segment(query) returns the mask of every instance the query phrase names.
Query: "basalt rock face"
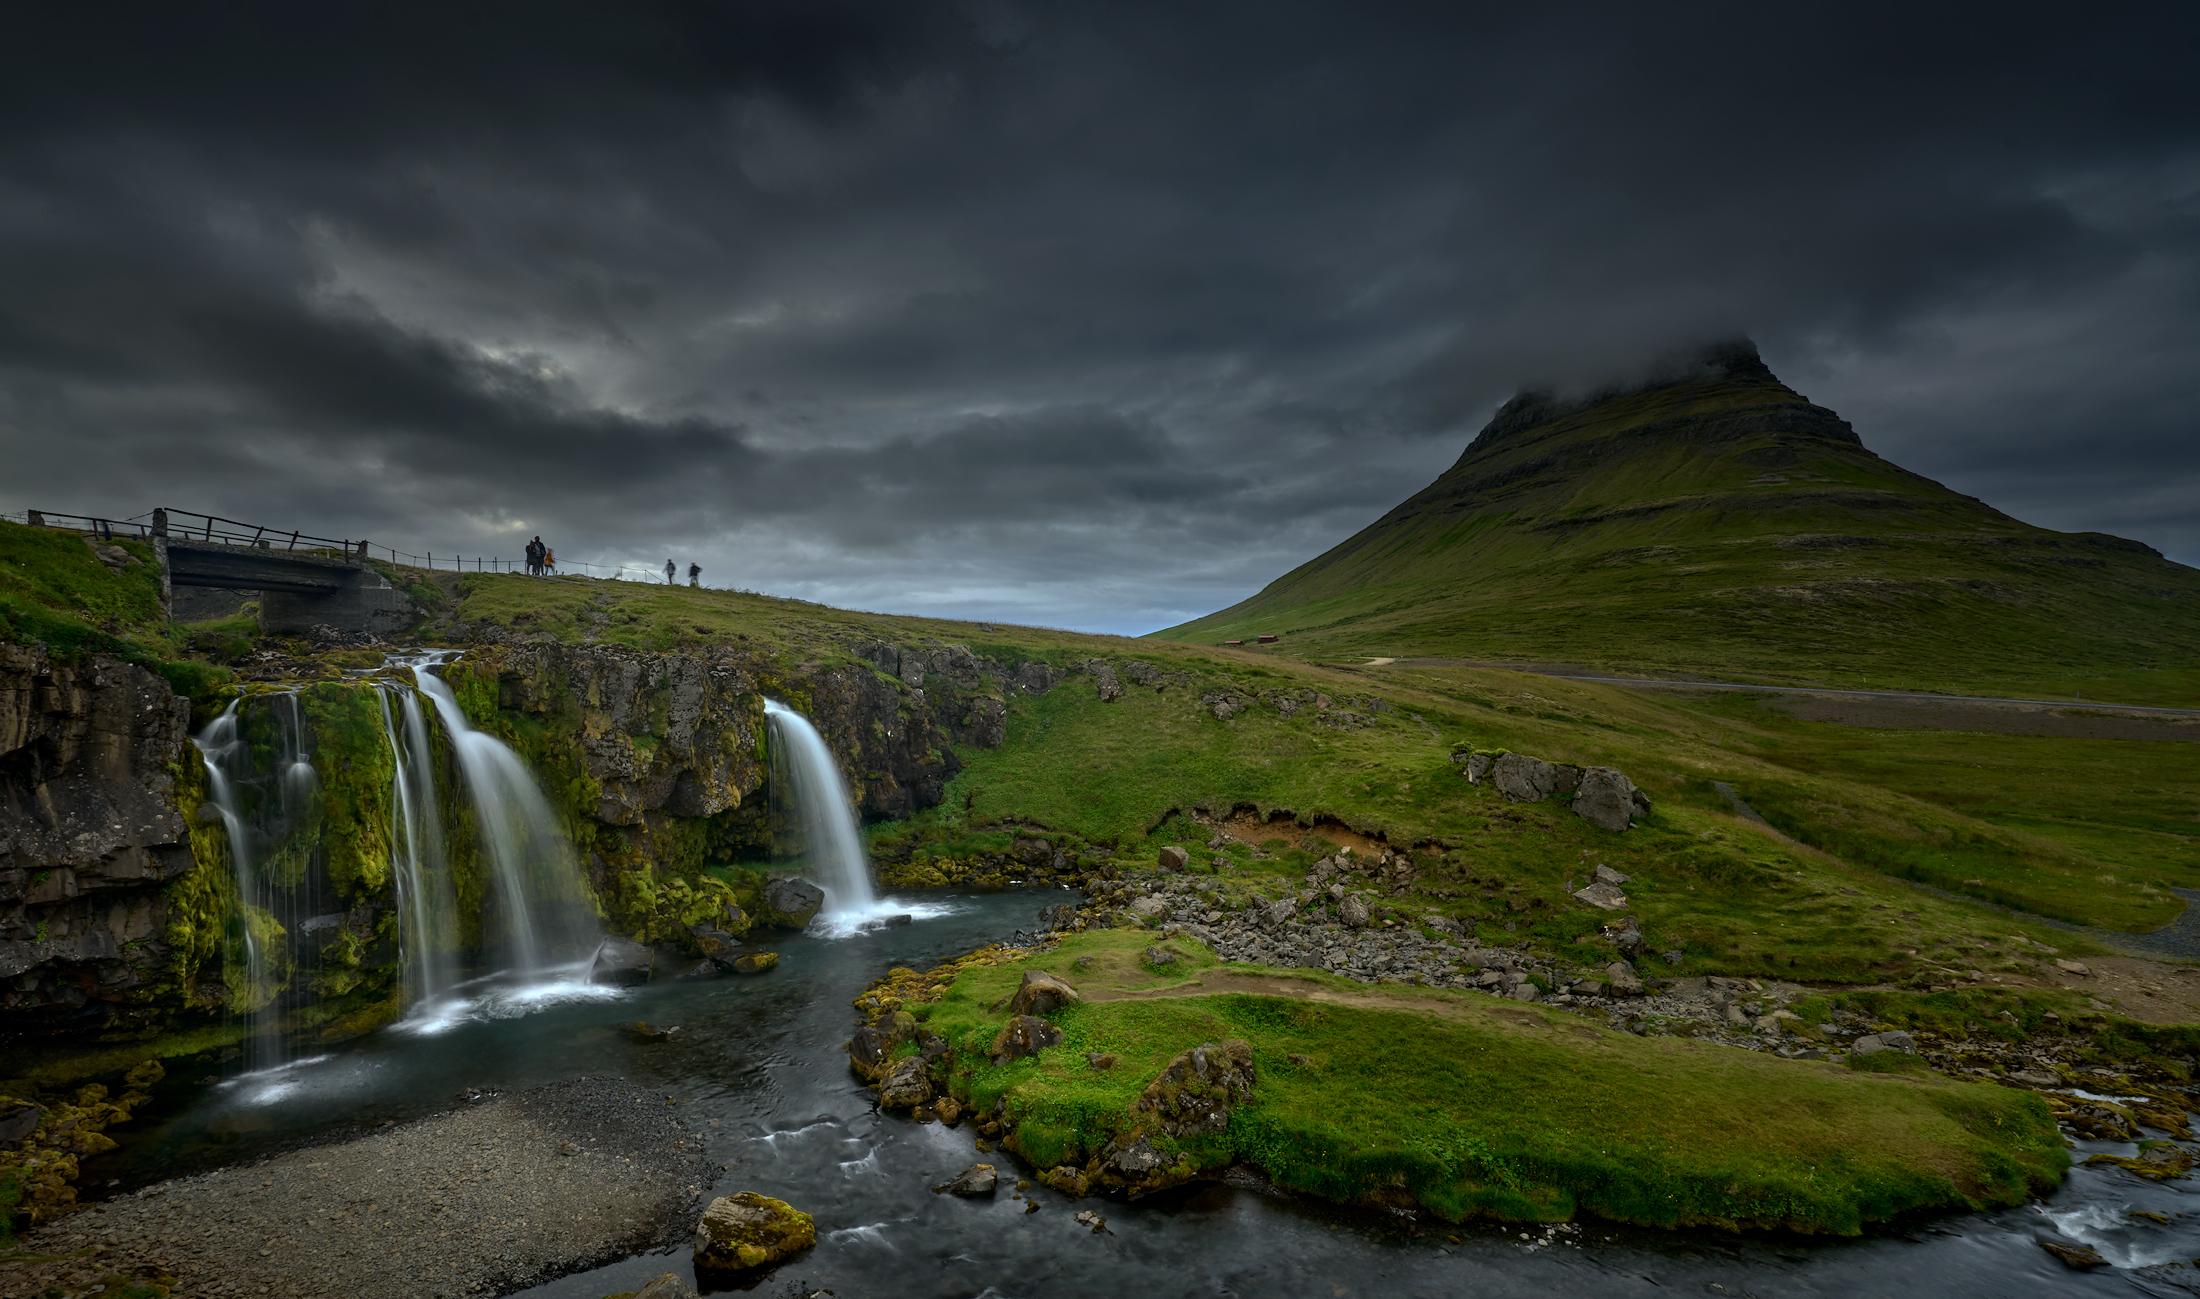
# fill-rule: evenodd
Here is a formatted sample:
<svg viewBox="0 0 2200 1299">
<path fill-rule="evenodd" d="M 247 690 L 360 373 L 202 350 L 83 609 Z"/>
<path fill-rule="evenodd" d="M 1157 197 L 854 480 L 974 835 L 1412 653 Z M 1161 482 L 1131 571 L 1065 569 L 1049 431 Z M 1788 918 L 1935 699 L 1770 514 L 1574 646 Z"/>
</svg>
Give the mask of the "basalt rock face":
<svg viewBox="0 0 2200 1299">
<path fill-rule="evenodd" d="M 172 767 L 189 759 L 189 703 L 147 669 L 102 656 L 79 663 L 54 662 L 41 645 L 0 645 L 0 1021 L 11 1027 L 98 1025 L 119 1006 L 141 1002 L 167 969 L 167 910 L 160 888 L 193 865 L 186 821 L 177 804 Z"/>
</svg>

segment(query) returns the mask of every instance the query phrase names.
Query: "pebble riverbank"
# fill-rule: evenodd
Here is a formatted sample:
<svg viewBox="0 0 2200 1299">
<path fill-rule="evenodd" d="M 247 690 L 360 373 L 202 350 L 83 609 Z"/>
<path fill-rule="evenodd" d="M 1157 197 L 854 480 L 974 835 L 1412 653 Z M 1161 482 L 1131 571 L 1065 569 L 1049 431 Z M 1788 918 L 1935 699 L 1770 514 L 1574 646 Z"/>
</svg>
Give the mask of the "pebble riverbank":
<svg viewBox="0 0 2200 1299">
<path fill-rule="evenodd" d="M 131 1282 L 186 1295 L 342 1296 L 346 1299 L 444 1299 L 506 1292 L 641 1251 L 686 1234 L 709 1176 L 702 1157 L 704 1138 L 664 1096 L 614 1078 L 579 1078 L 516 1095 L 468 1101 L 462 1108 L 349 1141 L 294 1150 L 254 1163 L 152 1185 L 65 1218 L 25 1238 L 24 1251 L 0 1264 L 0 1299 L 122 1291 Z"/>
</svg>

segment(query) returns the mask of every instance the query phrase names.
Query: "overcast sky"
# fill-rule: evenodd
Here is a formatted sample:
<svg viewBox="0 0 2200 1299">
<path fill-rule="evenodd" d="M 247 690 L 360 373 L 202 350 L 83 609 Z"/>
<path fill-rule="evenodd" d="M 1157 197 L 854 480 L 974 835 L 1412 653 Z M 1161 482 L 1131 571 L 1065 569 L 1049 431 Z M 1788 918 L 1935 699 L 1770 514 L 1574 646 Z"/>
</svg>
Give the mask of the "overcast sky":
<svg viewBox="0 0 2200 1299">
<path fill-rule="evenodd" d="M 0 506 L 130 516 L 161 504 L 427 552 L 513 555 L 538 532 L 568 561 L 704 564 L 705 581 L 882 610 L 1142 633 L 1230 604 L 1366 524 L 1446 468 L 1497 404 L 1524 385 L 1593 381 L 1685 343 L 1746 331 L 1783 379 L 1847 417 L 1878 452 L 2042 526 L 2111 531 L 2200 563 L 2200 23 L 2192 6 L 1679 5 L 957 3 L 284 4 L 19 7 L 0 51 Z"/>
</svg>

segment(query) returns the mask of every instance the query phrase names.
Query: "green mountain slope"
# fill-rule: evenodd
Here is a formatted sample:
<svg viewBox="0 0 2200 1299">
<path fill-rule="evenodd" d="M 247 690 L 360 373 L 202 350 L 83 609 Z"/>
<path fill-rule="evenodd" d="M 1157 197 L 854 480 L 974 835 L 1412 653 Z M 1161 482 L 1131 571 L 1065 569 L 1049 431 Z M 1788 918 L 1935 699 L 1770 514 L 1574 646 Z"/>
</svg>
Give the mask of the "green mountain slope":
<svg viewBox="0 0 2200 1299">
<path fill-rule="evenodd" d="M 1237 605 L 1154 636 L 1207 642 L 1281 635 L 1277 651 L 1298 657 L 1429 655 L 1897 688 L 2054 692 L 2088 689 L 2126 700 L 2187 701 L 2200 685 L 2200 571 L 2169 562 L 2143 544 L 2099 533 L 2064 534 L 2028 525 L 1873 454 L 1840 417 L 1787 388 L 1744 342 L 1709 350 L 1687 376 L 1570 405 L 1527 393 L 1506 404 L 1445 475 L 1356 535 Z"/>
</svg>

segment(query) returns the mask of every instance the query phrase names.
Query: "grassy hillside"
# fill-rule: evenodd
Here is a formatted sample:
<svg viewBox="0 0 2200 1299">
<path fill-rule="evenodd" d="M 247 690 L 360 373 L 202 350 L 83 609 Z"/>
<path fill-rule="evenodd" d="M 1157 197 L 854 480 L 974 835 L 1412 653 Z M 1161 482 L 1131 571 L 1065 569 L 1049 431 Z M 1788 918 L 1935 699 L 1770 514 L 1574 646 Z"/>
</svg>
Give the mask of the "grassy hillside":
<svg viewBox="0 0 2200 1299">
<path fill-rule="evenodd" d="M 1718 354 L 1692 377 L 1570 406 L 1529 395 L 1510 402 L 1440 479 L 1353 537 L 1230 609 L 1154 634 L 1157 639 L 1208 643 L 1278 634 L 1273 653 L 1302 658 L 1445 656 L 1484 661 L 1573 664 L 1618 671 L 1693 672 L 1743 680 L 2066 697 L 2075 691 L 2122 702 L 2189 704 L 2200 698 L 2200 572 L 2167 561 L 2141 544 L 2097 533 L 2062 534 L 2024 524 L 1872 454 L 1843 421 L 1781 384 L 1747 347 Z"/>
</svg>

